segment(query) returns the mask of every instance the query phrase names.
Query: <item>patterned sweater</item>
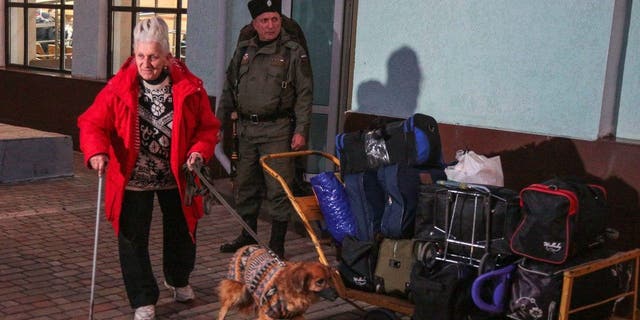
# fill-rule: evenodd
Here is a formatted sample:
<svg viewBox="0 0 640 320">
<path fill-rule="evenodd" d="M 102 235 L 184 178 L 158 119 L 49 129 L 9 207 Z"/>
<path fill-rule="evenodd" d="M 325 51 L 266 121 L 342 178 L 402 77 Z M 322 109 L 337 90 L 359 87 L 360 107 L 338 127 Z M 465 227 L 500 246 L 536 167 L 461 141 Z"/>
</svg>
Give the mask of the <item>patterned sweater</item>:
<svg viewBox="0 0 640 320">
<path fill-rule="evenodd" d="M 138 101 L 140 148 L 138 158 L 127 187 L 128 190 L 158 190 L 176 188 L 177 184 L 171 171 L 169 162 L 170 156 L 171 134 L 173 119 L 173 98 L 171 94 L 171 80 L 167 73 L 163 73 L 157 80 L 153 81 L 140 80 L 141 88 Z"/>
</svg>

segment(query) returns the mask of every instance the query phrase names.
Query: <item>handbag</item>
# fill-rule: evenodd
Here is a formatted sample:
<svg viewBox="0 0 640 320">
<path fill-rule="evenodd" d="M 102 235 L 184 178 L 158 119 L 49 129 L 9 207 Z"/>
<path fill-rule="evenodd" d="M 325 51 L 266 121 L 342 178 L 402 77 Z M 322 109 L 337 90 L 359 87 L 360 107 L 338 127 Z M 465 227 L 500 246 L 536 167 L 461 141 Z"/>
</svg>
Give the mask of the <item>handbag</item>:
<svg viewBox="0 0 640 320">
<path fill-rule="evenodd" d="M 586 250 L 590 247 L 603 241 L 606 231 L 608 208 L 605 189 L 598 185 L 586 184 L 570 178 L 563 179 L 553 179 L 537 184 L 533 184 L 522 189 L 520 193 L 520 202 L 522 214 L 522 218 L 511 238 L 510 247 L 516 253 L 532 259 L 554 264 L 562 264 L 570 257 Z"/>
</svg>

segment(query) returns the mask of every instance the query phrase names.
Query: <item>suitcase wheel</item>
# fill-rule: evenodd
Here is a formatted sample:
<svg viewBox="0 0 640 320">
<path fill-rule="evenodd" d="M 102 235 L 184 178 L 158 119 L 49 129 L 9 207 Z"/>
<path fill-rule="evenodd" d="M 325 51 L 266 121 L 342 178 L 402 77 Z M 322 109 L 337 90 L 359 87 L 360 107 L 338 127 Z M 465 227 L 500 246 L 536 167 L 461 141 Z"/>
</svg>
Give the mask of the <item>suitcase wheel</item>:
<svg viewBox="0 0 640 320">
<path fill-rule="evenodd" d="M 425 267 L 431 268 L 435 265 L 436 259 L 439 255 L 439 247 L 437 243 L 428 241 L 430 242 L 417 242 L 415 248 L 416 256 L 416 260 L 422 263 Z"/>
</svg>

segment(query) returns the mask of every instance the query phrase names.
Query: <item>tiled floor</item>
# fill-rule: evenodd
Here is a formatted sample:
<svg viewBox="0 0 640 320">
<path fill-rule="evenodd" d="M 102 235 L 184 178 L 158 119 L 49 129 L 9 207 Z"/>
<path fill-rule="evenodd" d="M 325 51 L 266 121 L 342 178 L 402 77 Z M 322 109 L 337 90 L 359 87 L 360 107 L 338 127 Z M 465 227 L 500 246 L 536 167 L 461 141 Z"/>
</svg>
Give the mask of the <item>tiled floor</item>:
<svg viewBox="0 0 640 320">
<path fill-rule="evenodd" d="M 0 184 L 0 319 L 10 320 L 27 319 L 87 319 L 89 312 L 91 277 L 98 182 L 95 173 L 82 166 L 81 154 L 75 153 L 74 177 L 15 184 Z M 233 239 L 239 231 L 239 226 L 223 207 L 219 206 L 215 212 L 199 221 L 197 259 L 191 281 L 198 298 L 190 304 L 173 303 L 167 290 L 162 288 L 157 310 L 158 319 L 216 319 L 219 305 L 213 289 L 226 273 L 226 267 L 231 254 L 218 253 L 218 248 L 223 242 Z M 95 292 L 94 319 L 131 319 L 132 315 L 122 283 L 117 253 L 116 240 L 110 224 L 101 216 L 100 224 L 97 271 Z M 334 302 L 323 301 L 311 307 L 305 318 L 319 320 L 332 319 L 337 320 L 360 319 L 363 312 L 339 298 Z M 293 260 L 313 260 L 317 258 L 311 242 L 289 228 L 286 247 L 287 257 Z M 159 212 L 155 212 L 151 235 L 151 257 L 158 282 L 162 284 L 161 261 L 161 234 Z M 269 229 L 268 222 L 259 220 L 259 235 L 266 242 Z M 248 319 L 232 313 L 227 320 Z M 219 181 L 221 191 L 229 185 Z M 334 251 L 327 247 L 327 253 Z"/>
<path fill-rule="evenodd" d="M 0 319 L 10 320 L 27 319 L 88 319 L 98 183 L 95 173 L 83 167 L 80 153 L 75 153 L 74 177 L 15 184 L 0 185 Z M 157 309 L 158 319 L 212 319 L 216 317 L 219 305 L 213 289 L 226 273 L 227 262 L 231 255 L 219 253 L 218 248 L 223 242 L 233 239 L 239 231 L 239 226 L 223 207 L 219 205 L 219 210 L 201 219 L 198 228 L 197 262 L 191 281 L 198 298 L 190 304 L 173 303 L 167 290 L 161 287 L 161 294 Z M 115 236 L 112 227 L 101 215 L 100 225 L 94 310 L 94 319 L 132 319 L 132 312 L 127 301 L 120 273 Z M 363 312 L 339 299 L 334 302 L 323 301 L 313 306 L 307 314 L 307 319 L 358 319 Z M 287 258 L 298 260 L 311 260 L 316 258 L 311 242 L 289 229 L 286 246 Z M 162 284 L 161 261 L 161 232 L 158 212 L 154 212 L 150 244 L 151 257 L 158 282 Z M 269 223 L 261 220 L 259 224 L 259 236 L 268 237 Z M 246 319 L 233 313 L 228 319 Z"/>
</svg>

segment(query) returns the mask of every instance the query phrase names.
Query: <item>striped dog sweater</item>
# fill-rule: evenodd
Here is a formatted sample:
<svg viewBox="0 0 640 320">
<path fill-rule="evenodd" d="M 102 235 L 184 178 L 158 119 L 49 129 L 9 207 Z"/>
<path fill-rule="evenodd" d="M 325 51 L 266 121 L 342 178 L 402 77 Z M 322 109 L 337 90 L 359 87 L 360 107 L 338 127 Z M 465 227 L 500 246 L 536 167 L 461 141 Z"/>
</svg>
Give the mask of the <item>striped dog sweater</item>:
<svg viewBox="0 0 640 320">
<path fill-rule="evenodd" d="M 296 315 L 288 314 L 286 307 L 286 301 L 282 300 L 278 294 L 278 289 L 274 282 L 277 276 L 283 269 L 285 263 L 275 258 L 275 256 L 264 247 L 257 245 L 250 245 L 242 248 L 235 253 L 230 263 L 227 278 L 239 282 L 244 283 L 247 289 L 252 295 L 257 304 L 261 306 L 268 305 L 267 315 L 272 318 L 277 319 L 286 319 L 291 318 Z"/>
</svg>

